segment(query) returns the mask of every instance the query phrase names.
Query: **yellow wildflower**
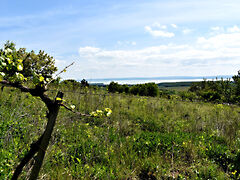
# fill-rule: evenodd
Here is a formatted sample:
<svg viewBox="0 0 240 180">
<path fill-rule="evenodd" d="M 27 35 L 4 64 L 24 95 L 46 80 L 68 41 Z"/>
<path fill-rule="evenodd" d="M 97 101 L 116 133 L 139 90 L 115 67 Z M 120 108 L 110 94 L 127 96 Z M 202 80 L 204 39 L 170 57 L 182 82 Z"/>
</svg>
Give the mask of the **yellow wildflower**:
<svg viewBox="0 0 240 180">
<path fill-rule="evenodd" d="M 111 114 L 112 112 L 112 110 L 110 108 L 105 108 L 105 113 L 108 118 Z"/>
</svg>

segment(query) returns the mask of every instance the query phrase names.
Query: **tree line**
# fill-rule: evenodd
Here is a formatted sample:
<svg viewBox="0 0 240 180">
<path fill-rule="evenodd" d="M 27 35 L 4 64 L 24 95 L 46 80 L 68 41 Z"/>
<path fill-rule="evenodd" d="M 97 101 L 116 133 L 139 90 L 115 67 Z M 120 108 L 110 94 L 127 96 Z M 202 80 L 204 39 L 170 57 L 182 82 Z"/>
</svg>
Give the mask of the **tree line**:
<svg viewBox="0 0 240 180">
<path fill-rule="evenodd" d="M 151 96 L 153 97 L 158 96 L 159 92 L 159 88 L 158 88 L 157 84 L 153 83 L 149 83 L 133 85 L 130 86 L 126 85 L 121 85 L 116 82 L 111 82 L 108 86 L 108 92 L 113 93 L 117 93 L 115 92 L 122 93 L 131 94 L 135 95 L 144 96 Z"/>
<path fill-rule="evenodd" d="M 240 100 L 240 71 L 238 71 L 238 74 L 233 76 L 232 79 L 223 80 L 223 79 L 218 80 L 218 79 L 210 81 L 204 80 L 201 82 L 197 82 L 192 84 L 189 90 L 189 92 L 191 92 L 195 93 L 198 98 L 203 100 L 205 101 L 223 103 L 227 103 L 238 104 Z"/>
<path fill-rule="evenodd" d="M 222 103 L 239 104 L 240 100 L 240 71 L 238 71 L 238 74 L 233 76 L 232 79 L 228 79 L 224 80 L 225 79 L 208 80 L 204 79 L 200 82 L 192 82 L 188 91 L 179 92 L 172 90 L 160 89 L 157 84 L 153 83 L 149 83 L 133 85 L 121 85 L 116 82 L 112 82 L 107 86 L 108 92 L 113 93 L 123 93 L 142 96 L 151 96 L 153 97 L 157 96 L 164 97 L 170 99 L 175 98 L 183 100 L 196 101 L 201 101 L 218 103 Z"/>
</svg>

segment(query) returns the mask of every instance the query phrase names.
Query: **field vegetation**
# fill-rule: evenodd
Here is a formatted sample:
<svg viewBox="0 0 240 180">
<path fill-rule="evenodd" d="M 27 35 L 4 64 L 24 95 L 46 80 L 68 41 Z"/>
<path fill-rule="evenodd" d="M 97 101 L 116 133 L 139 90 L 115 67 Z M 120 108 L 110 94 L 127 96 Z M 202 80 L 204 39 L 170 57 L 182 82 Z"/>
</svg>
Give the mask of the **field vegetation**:
<svg viewBox="0 0 240 180">
<path fill-rule="evenodd" d="M 137 96 L 126 94 L 113 94 L 96 87 L 85 87 L 70 81 L 59 85 L 52 85 L 47 93 L 50 97 L 54 97 L 59 89 L 65 93 L 64 99 L 69 103 L 75 105 L 76 110 L 88 114 L 97 109 L 103 109 L 107 107 L 112 109 L 112 115 L 108 117 L 86 117 L 75 114 L 61 107 L 53 134 L 40 174 L 39 179 L 136 179 L 210 179 L 235 179 L 239 178 L 240 160 L 240 127 L 239 106 L 233 105 L 211 104 L 213 103 L 183 101 L 176 99 L 171 99 L 155 97 Z M 0 125 L 1 131 L 0 138 L 0 165 L 1 179 L 7 179 L 11 178 L 14 168 L 21 158 L 29 149 L 30 144 L 40 136 L 46 124 L 45 110 L 47 110 L 43 103 L 39 103 L 38 99 L 28 94 L 21 93 L 18 89 L 4 88 L 0 95 Z M 31 162 L 24 169 L 21 179 L 28 177 L 31 166 Z"/>
</svg>

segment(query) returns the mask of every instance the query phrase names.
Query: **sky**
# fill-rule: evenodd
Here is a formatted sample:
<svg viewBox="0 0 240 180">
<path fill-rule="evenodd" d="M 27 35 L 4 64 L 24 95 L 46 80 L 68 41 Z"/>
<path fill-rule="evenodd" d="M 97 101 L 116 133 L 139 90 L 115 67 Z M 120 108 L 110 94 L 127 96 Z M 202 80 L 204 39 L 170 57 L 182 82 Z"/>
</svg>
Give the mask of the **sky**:
<svg viewBox="0 0 240 180">
<path fill-rule="evenodd" d="M 8 39 L 16 44 L 17 48 L 24 47 L 29 51 L 33 50 L 37 52 L 43 50 L 55 58 L 56 66 L 60 70 L 73 62 L 76 62 L 61 76 L 65 79 L 81 79 L 140 77 L 186 76 L 235 75 L 240 68 L 240 1 L 234 0 L 123 0 L 44 0 L 40 1 L 24 0 L 0 0 L 1 4 L 0 19 L 0 38 L 1 48 Z"/>
</svg>

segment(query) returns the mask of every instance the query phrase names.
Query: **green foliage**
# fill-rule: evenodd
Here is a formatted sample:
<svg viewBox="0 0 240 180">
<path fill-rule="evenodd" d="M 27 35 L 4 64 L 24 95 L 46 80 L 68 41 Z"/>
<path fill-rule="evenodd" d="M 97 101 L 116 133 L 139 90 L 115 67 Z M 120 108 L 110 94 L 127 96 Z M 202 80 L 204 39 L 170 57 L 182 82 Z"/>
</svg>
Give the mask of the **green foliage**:
<svg viewBox="0 0 240 180">
<path fill-rule="evenodd" d="M 81 85 L 84 87 L 89 87 L 89 83 L 84 79 L 82 80 L 81 81 Z"/>
<path fill-rule="evenodd" d="M 75 87 L 74 91 L 70 93 L 67 85 L 56 86 L 52 84 L 49 88 L 56 88 L 66 92 L 64 98 L 67 102 L 76 105 L 75 110 L 88 114 L 99 109 L 98 113 L 107 114 L 108 109 L 103 109 L 108 106 L 112 111 L 111 116 L 83 117 L 66 110 L 61 110 L 59 114 L 58 119 L 51 142 L 46 154 L 45 162 L 39 178 L 52 179 L 100 179 L 137 179 L 142 178 L 175 179 L 238 179 L 239 173 L 240 122 L 239 115 L 240 110 L 239 106 L 216 105 L 200 102 L 179 101 L 175 99 L 133 96 L 125 94 L 109 94 L 101 89 L 96 90 L 92 88 Z M 0 132 L 1 136 L 0 143 L 1 147 L 0 156 L 0 179 L 7 179 L 11 178 L 13 166 L 21 159 L 20 154 L 28 149 L 33 139 L 37 139 L 42 132 L 45 125 L 45 115 L 46 107 L 35 98 L 22 94 L 18 91 L 6 88 L 0 94 Z M 28 170 L 32 167 L 27 165 L 21 178 L 26 180 Z M 48 95 L 54 97 L 56 92 L 47 90 Z"/>
<path fill-rule="evenodd" d="M 45 113 L 46 109 L 43 105 L 38 99 L 34 98 L 30 95 L 28 95 L 21 93 L 17 90 L 15 90 L 8 88 L 4 88 L 4 92 L 0 92 L 0 147 L 0 179 L 10 179 L 13 171 L 20 158 L 29 150 L 31 142 L 37 138 L 43 129 L 45 122 Z"/>
<path fill-rule="evenodd" d="M 118 92 L 120 88 L 120 85 L 118 83 L 112 82 L 111 82 L 108 87 L 108 91 L 112 93 Z"/>
<path fill-rule="evenodd" d="M 210 102 L 225 103 L 239 103 L 240 87 L 240 81 L 239 74 L 234 76 L 233 77 L 233 81 L 229 80 L 231 79 L 223 80 L 224 79 L 213 81 L 209 81 L 203 80 L 205 81 L 193 83 L 189 90 L 189 92 L 193 92 L 199 97 L 195 99 L 199 99 Z"/>
<path fill-rule="evenodd" d="M 43 51 L 40 50 L 38 54 L 35 54 L 35 51 L 27 52 L 25 48 L 21 48 L 17 50 L 14 43 L 8 41 L 4 46 L 4 48 L 0 50 L 0 78 L 14 83 L 22 83 L 26 81 L 28 81 L 32 82 L 36 86 L 41 86 L 45 84 L 46 84 L 52 80 L 52 76 L 57 70 L 57 69 L 54 65 L 54 59 Z"/>
<path fill-rule="evenodd" d="M 237 97 L 240 96 L 240 71 L 238 71 L 238 74 L 233 76 L 232 79 L 233 77 L 235 89 L 235 93 Z"/>
<path fill-rule="evenodd" d="M 119 85 L 118 83 L 112 82 L 108 85 L 108 91 L 112 93 L 118 92 L 119 93 L 123 93 L 136 95 L 143 96 L 151 96 L 153 97 L 158 96 L 159 92 L 158 86 L 154 83 L 149 83 L 133 85 L 129 87 L 130 86 L 124 85 Z"/>
<path fill-rule="evenodd" d="M 81 87 L 81 83 L 73 79 L 67 79 L 69 80 L 65 80 L 61 81 L 60 85 L 61 85 L 71 88 L 69 89 L 76 87 L 74 88 L 78 88 Z"/>
</svg>

